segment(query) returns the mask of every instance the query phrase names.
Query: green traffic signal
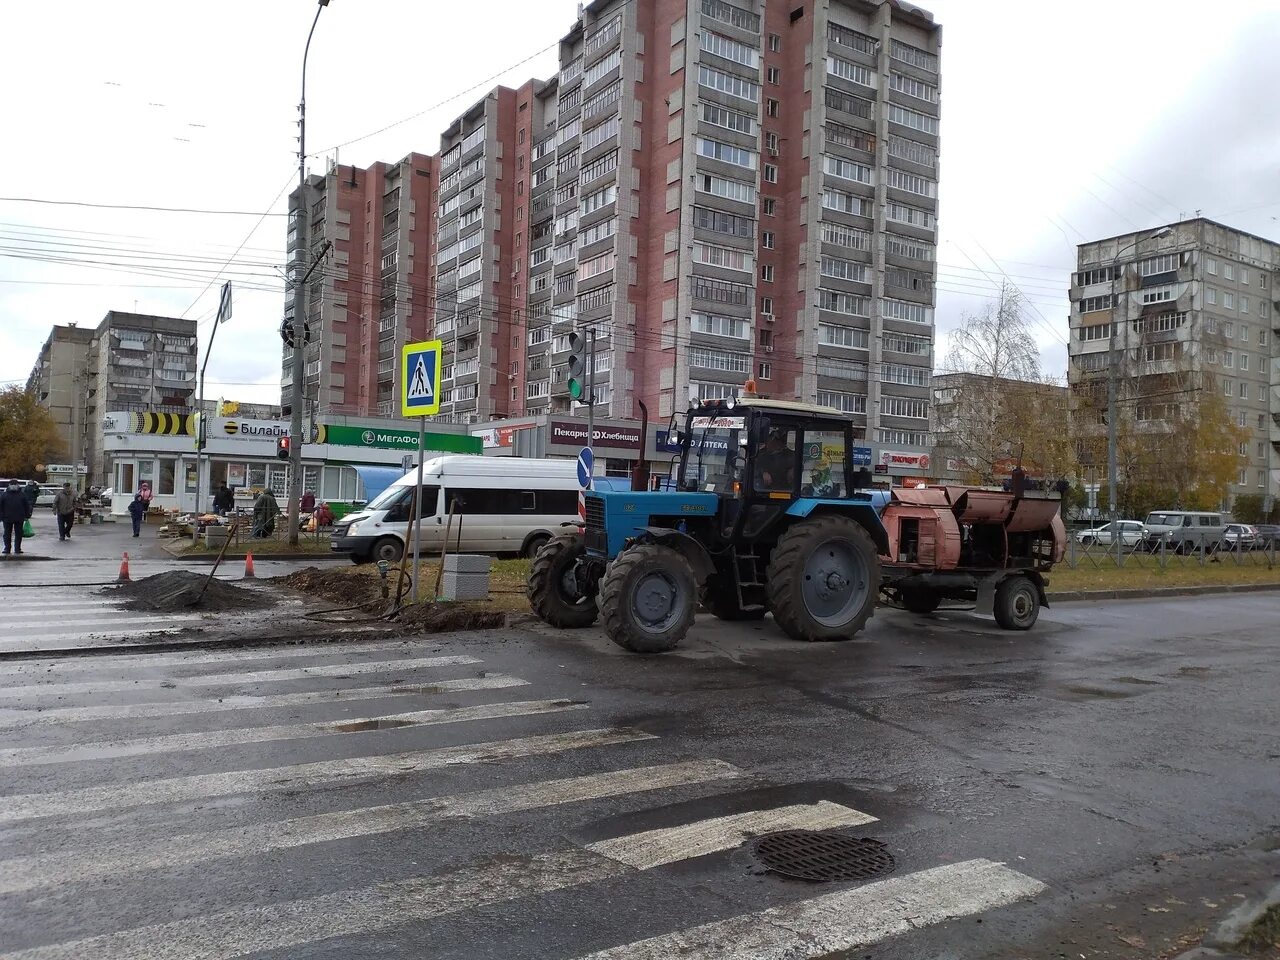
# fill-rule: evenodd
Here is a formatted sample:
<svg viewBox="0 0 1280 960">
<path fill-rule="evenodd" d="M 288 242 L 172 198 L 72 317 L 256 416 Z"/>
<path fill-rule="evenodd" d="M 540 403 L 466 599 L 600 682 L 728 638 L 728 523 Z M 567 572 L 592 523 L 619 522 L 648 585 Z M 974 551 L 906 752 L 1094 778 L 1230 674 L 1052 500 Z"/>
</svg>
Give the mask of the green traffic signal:
<svg viewBox="0 0 1280 960">
<path fill-rule="evenodd" d="M 569 334 L 570 356 L 568 360 L 568 371 L 569 375 L 568 386 L 569 396 L 576 401 L 581 401 L 586 392 L 585 384 L 587 365 L 587 338 L 576 331 Z"/>
<path fill-rule="evenodd" d="M 576 378 L 571 378 L 568 382 L 568 391 L 572 400 L 580 400 L 584 393 L 584 388 L 582 382 Z"/>
</svg>

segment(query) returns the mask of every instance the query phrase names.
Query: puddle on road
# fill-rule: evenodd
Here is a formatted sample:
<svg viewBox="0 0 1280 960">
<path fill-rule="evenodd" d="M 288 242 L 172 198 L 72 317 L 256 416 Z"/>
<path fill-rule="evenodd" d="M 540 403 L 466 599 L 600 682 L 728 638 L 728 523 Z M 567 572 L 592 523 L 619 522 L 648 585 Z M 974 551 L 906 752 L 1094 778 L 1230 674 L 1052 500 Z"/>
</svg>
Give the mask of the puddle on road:
<svg viewBox="0 0 1280 960">
<path fill-rule="evenodd" d="M 363 732 L 390 729 L 414 725 L 414 721 L 402 719 L 388 718 L 374 719 L 350 722 L 336 723 L 329 726 L 331 730 L 342 733 L 357 732 Z"/>
<path fill-rule="evenodd" d="M 1067 695 L 1062 699 L 1077 699 L 1081 700 L 1098 699 L 1123 699 L 1138 696 L 1138 691 L 1126 690 L 1119 690 L 1083 685 L 1065 685 L 1060 689 Z"/>
<path fill-rule="evenodd" d="M 1113 682 L 1123 683 L 1137 685 L 1160 685 L 1160 681 L 1153 680 L 1129 676 L 1118 677 L 1112 678 Z"/>
</svg>

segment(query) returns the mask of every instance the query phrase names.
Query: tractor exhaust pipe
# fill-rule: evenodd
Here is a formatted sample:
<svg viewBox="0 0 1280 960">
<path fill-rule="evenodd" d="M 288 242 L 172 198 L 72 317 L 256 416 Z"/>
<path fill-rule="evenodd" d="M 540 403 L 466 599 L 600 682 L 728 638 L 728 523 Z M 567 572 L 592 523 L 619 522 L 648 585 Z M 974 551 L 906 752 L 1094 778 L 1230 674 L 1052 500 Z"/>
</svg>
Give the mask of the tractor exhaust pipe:
<svg viewBox="0 0 1280 960">
<path fill-rule="evenodd" d="M 648 413 L 646 404 L 642 401 L 637 401 L 641 411 L 640 451 L 639 458 L 632 472 L 632 491 L 645 491 L 649 489 L 650 470 L 647 455 L 648 433 Z"/>
</svg>

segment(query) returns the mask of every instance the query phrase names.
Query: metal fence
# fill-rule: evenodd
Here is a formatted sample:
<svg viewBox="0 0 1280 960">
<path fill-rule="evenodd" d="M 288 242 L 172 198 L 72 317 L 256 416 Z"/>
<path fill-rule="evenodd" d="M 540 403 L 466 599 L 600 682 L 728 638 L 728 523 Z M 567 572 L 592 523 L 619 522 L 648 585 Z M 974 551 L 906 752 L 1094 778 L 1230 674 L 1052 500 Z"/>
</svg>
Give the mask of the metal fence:
<svg viewBox="0 0 1280 960">
<path fill-rule="evenodd" d="M 1081 544 L 1073 532 L 1069 536 L 1064 563 L 1071 569 L 1097 569 L 1127 567 L 1170 569 L 1218 564 L 1272 568 L 1276 566 L 1280 542 L 1275 537 L 1265 542 L 1238 546 L 1234 542 L 1204 539 L 1193 542 L 1185 542 L 1180 546 L 1161 539 L 1155 543 L 1148 541 L 1128 545 L 1121 542 Z"/>
</svg>

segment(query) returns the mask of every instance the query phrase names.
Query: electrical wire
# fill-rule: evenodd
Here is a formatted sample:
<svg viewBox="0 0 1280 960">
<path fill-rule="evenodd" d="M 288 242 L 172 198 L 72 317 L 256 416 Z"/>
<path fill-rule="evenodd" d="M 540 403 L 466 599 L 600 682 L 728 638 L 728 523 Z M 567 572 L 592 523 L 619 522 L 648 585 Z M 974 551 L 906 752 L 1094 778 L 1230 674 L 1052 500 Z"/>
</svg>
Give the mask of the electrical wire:
<svg viewBox="0 0 1280 960">
<path fill-rule="evenodd" d="M 263 214 L 259 211 L 246 211 L 154 206 L 146 205 L 111 204 L 77 201 L 56 200 L 44 198 L 16 197 L 0 197 L 0 202 L 38 204 L 114 210 L 127 210 L 149 212 L 166 212 L 207 215 L 252 216 L 288 216 L 288 212 Z"/>
</svg>

